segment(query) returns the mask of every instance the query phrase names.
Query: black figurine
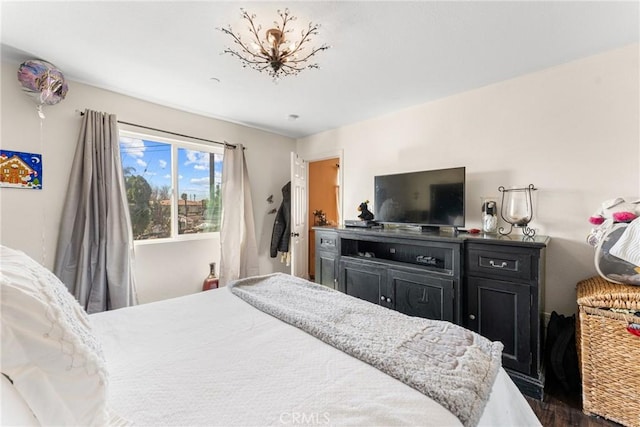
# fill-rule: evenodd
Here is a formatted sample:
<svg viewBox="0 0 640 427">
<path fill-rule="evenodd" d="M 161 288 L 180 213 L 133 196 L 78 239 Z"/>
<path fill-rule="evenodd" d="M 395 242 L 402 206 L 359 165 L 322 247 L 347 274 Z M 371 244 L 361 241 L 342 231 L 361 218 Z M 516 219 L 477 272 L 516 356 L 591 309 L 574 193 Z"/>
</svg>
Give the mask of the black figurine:
<svg viewBox="0 0 640 427">
<path fill-rule="evenodd" d="M 366 205 L 370 202 L 367 199 L 366 201 L 360 204 L 357 211 L 361 212 L 358 216 L 361 220 L 365 221 L 369 221 L 374 219 L 374 214 L 368 210 L 368 206 Z"/>
</svg>

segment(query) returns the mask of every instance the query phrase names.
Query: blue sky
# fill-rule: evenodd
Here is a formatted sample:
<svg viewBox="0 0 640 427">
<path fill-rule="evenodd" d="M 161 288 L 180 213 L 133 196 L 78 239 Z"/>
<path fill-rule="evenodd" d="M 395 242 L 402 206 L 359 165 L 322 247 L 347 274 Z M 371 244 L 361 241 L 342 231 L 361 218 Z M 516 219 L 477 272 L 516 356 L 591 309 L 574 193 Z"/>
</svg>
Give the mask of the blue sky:
<svg viewBox="0 0 640 427">
<path fill-rule="evenodd" d="M 120 141 L 121 155 L 123 168 L 133 168 L 133 175 L 142 175 L 152 187 L 172 186 L 171 177 L 171 145 L 157 141 L 121 136 Z M 210 176 L 209 153 L 195 150 L 178 148 L 178 198 L 183 193 L 187 193 L 191 201 L 195 194 L 195 200 L 209 199 L 209 186 Z M 219 183 L 221 175 L 222 163 L 222 155 L 216 158 L 214 167 L 216 179 Z"/>
</svg>

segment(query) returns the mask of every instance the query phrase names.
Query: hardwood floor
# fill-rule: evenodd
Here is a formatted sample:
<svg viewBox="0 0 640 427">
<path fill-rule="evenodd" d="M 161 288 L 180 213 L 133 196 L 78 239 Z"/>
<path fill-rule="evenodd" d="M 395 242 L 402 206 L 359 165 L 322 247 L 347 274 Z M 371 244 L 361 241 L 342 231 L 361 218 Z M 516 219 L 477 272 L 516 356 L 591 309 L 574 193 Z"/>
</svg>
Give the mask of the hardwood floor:
<svg viewBox="0 0 640 427">
<path fill-rule="evenodd" d="M 527 397 L 525 397 L 544 427 L 564 427 L 568 426 L 591 427 L 620 427 L 621 425 L 612 421 L 596 416 L 590 416 L 583 413 L 582 408 L 581 397 L 579 394 L 573 395 L 568 395 L 562 391 L 556 390 L 545 390 L 545 397 L 543 402 Z"/>
</svg>

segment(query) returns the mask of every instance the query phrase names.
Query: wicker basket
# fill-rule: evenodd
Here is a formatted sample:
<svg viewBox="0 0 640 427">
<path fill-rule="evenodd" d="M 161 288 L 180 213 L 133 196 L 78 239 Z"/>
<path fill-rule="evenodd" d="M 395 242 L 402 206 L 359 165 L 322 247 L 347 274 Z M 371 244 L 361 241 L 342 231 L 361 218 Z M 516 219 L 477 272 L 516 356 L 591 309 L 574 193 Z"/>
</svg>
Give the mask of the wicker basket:
<svg viewBox="0 0 640 427">
<path fill-rule="evenodd" d="M 583 402 L 584 413 L 599 415 L 627 426 L 640 427 L 640 337 L 631 334 L 627 329 L 630 323 L 640 324 L 640 318 L 632 315 L 613 312 L 602 308 L 615 308 L 640 310 L 640 287 L 614 284 L 599 277 L 595 277 L 577 283 L 577 299 L 579 307 L 579 317 L 577 339 L 581 367 Z"/>
</svg>

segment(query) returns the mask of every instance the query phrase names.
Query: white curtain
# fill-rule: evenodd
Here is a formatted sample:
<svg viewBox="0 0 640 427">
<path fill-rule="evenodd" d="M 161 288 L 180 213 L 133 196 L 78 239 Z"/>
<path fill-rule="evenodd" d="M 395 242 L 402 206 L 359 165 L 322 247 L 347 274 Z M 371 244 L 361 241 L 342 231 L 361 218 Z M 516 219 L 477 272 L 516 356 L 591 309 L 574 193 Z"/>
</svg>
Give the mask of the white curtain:
<svg viewBox="0 0 640 427">
<path fill-rule="evenodd" d="M 221 237 L 220 286 L 224 286 L 233 280 L 258 275 L 258 255 L 249 178 L 242 143 L 235 146 L 225 146 L 222 173 L 222 213 Z"/>
<path fill-rule="evenodd" d="M 117 120 L 115 115 L 86 110 L 84 116 L 72 166 L 57 246 L 54 272 L 88 312 L 93 313 L 137 304 L 133 267 L 133 241 L 125 186 L 120 158 Z"/>
</svg>

